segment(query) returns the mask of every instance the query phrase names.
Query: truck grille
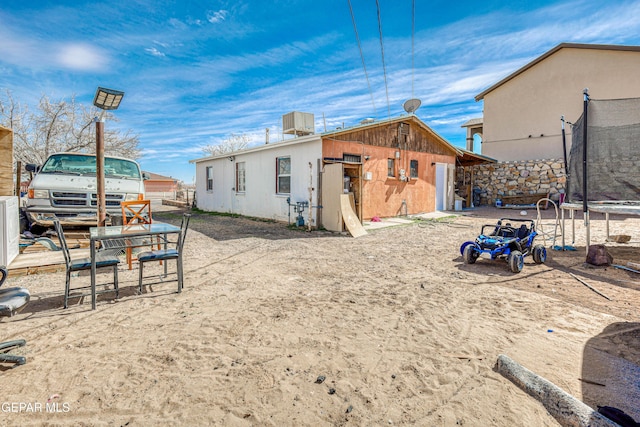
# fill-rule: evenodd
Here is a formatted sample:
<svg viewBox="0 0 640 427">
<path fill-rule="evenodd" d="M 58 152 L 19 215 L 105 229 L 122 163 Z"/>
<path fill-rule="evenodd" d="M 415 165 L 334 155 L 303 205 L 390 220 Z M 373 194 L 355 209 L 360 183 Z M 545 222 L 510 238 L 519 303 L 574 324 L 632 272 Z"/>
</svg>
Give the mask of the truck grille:
<svg viewBox="0 0 640 427">
<path fill-rule="evenodd" d="M 120 207 L 120 202 L 124 200 L 123 195 L 117 194 L 111 194 L 107 193 L 105 196 L 105 203 L 106 207 Z M 91 196 L 91 206 L 97 206 L 97 193 L 93 193 Z"/>
<path fill-rule="evenodd" d="M 52 194 L 52 198 L 51 202 L 53 206 L 60 207 L 88 206 L 95 207 L 97 206 L 97 193 L 66 192 L 55 192 L 55 191 L 50 194 Z M 118 194 L 105 194 L 105 204 L 109 207 L 118 207 L 123 199 L 124 195 Z"/>
</svg>

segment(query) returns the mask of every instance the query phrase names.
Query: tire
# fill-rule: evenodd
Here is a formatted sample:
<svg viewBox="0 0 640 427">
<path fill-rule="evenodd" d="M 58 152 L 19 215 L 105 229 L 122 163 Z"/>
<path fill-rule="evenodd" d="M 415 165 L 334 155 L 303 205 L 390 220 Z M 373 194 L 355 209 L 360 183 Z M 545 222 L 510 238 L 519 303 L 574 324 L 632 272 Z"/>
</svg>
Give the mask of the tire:
<svg viewBox="0 0 640 427">
<path fill-rule="evenodd" d="M 474 245 L 474 242 L 470 241 L 466 241 L 468 242 L 463 243 L 460 248 L 460 255 L 463 256 L 464 254 L 464 250 L 467 246 L 472 245 Z"/>
<path fill-rule="evenodd" d="M 545 262 L 547 257 L 547 252 L 545 246 L 539 244 L 534 246 L 532 253 L 533 259 L 536 264 L 541 264 Z"/>
<path fill-rule="evenodd" d="M 464 264 L 474 264 L 478 258 L 479 257 L 479 253 L 475 250 L 475 248 L 473 244 L 466 246 L 463 251 L 463 260 Z"/>
<path fill-rule="evenodd" d="M 522 271 L 524 264 L 524 259 L 523 254 L 519 251 L 514 251 L 510 253 L 508 259 L 508 263 L 510 270 L 514 273 L 518 273 Z"/>
</svg>

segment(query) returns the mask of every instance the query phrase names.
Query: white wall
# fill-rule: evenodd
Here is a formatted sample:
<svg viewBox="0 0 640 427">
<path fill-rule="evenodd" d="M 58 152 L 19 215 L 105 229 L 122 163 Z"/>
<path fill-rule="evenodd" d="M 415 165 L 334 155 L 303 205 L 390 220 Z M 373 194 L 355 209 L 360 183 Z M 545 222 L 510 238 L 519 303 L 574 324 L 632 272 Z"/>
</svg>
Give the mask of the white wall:
<svg viewBox="0 0 640 427">
<path fill-rule="evenodd" d="M 198 208 L 207 211 L 234 213 L 249 216 L 272 219 L 279 221 L 289 221 L 289 208 L 286 197 L 290 197 L 292 203 L 309 200 L 309 185 L 314 188 L 312 205 L 317 206 L 318 172 L 318 160 L 322 155 L 321 139 L 317 138 L 307 138 L 280 143 L 233 155 L 235 160 L 231 161 L 226 157 L 209 160 L 204 160 L 196 162 L 196 188 Z M 276 194 L 276 157 L 291 157 L 291 194 Z M 246 178 L 246 193 L 236 193 L 235 188 L 235 165 L 239 162 L 245 162 Z M 206 166 L 213 166 L 213 191 L 206 191 Z M 316 217 L 316 209 L 312 208 L 312 226 L 317 226 Z M 303 213 L 305 224 L 308 223 L 309 211 L 307 207 Z M 291 206 L 291 222 L 294 223 L 297 215 Z M 310 177 L 309 161 L 313 167 Z"/>
</svg>

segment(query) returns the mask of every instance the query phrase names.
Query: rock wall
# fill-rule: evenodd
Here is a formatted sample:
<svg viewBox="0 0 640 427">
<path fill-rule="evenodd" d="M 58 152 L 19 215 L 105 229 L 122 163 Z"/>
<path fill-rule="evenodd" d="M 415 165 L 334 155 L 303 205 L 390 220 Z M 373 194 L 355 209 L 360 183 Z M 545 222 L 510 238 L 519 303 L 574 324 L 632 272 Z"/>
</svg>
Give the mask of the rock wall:
<svg viewBox="0 0 640 427">
<path fill-rule="evenodd" d="M 467 194 L 472 172 L 474 188 L 478 188 L 482 190 L 480 205 L 494 205 L 496 200 L 505 196 L 549 195 L 552 200 L 558 200 L 561 193 L 565 193 L 566 177 L 563 160 L 552 159 L 548 160 L 530 160 L 501 162 L 457 169 L 457 174 L 458 187 L 458 193 L 463 196 Z"/>
</svg>

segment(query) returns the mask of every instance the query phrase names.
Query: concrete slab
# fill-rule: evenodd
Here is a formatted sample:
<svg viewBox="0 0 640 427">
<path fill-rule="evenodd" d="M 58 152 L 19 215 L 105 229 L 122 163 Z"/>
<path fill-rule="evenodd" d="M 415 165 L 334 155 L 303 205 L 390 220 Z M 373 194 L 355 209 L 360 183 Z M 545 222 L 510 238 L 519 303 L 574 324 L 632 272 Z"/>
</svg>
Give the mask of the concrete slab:
<svg viewBox="0 0 640 427">
<path fill-rule="evenodd" d="M 365 230 L 372 230 L 394 226 L 410 224 L 416 219 L 429 220 L 444 218 L 455 216 L 459 216 L 461 212 L 445 211 L 435 211 L 435 212 L 413 215 L 406 217 L 399 217 L 381 218 L 379 222 L 368 221 L 364 221 L 364 226 Z"/>
</svg>

